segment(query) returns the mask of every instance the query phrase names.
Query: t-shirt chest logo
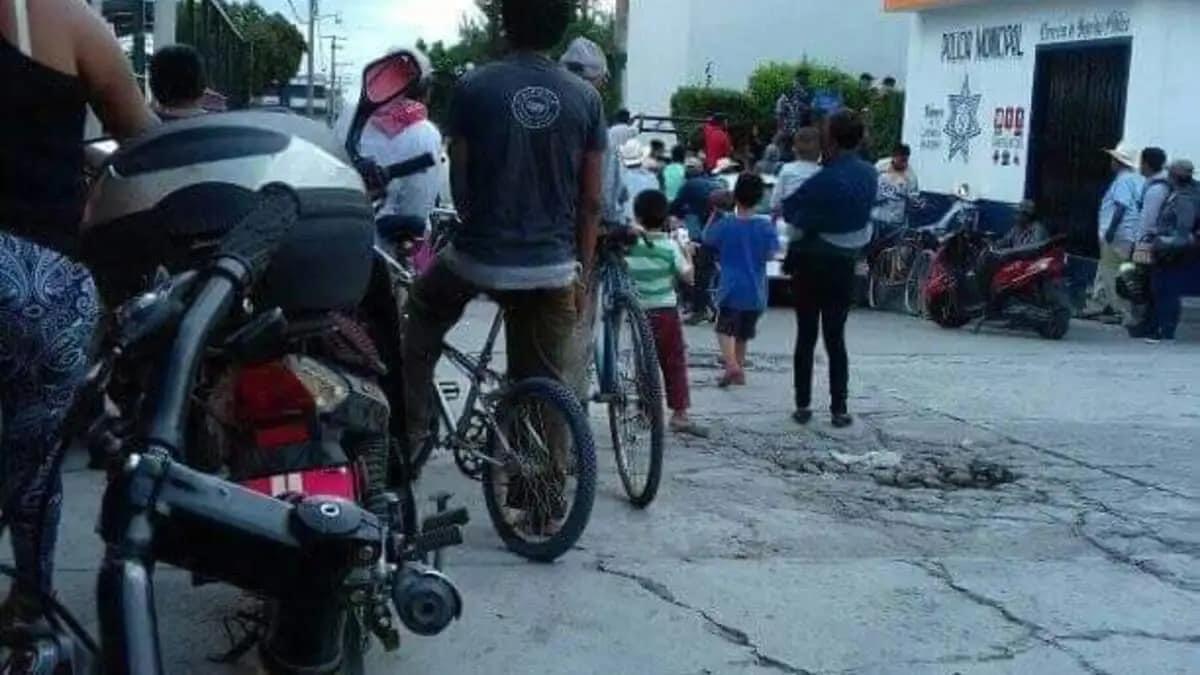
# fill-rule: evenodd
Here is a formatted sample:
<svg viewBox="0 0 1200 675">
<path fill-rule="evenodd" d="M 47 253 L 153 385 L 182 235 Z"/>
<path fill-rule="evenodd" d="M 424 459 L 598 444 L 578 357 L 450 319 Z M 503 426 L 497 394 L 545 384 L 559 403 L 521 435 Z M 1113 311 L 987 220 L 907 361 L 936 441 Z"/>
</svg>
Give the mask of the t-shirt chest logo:
<svg viewBox="0 0 1200 675">
<path fill-rule="evenodd" d="M 548 88 L 537 86 L 529 86 L 517 91 L 512 100 L 512 113 L 517 122 L 527 129 L 532 130 L 538 130 L 545 129 L 553 125 L 559 117 L 561 109 L 561 102 L 557 94 Z"/>
</svg>

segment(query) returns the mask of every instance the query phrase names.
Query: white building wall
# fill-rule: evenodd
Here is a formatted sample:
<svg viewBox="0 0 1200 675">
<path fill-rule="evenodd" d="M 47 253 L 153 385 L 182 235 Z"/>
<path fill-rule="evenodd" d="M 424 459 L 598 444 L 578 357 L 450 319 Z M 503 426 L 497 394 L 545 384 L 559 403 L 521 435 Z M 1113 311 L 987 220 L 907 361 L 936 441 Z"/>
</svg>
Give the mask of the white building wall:
<svg viewBox="0 0 1200 675">
<path fill-rule="evenodd" d="M 705 84 L 710 74 L 713 86 L 743 89 L 756 66 L 771 61 L 799 61 L 805 58 L 824 64 L 836 66 L 853 74 L 869 72 L 880 78 L 890 74 L 903 82 L 910 17 L 882 12 L 882 0 L 631 0 L 628 74 L 625 101 L 633 113 L 669 115 L 669 98 L 679 86 Z"/>
<path fill-rule="evenodd" d="M 1132 44 L 1124 139 L 1133 146 L 1159 145 L 1175 156 L 1200 157 L 1200 126 L 1194 122 L 1200 106 L 1200 87 L 1196 86 L 1195 68 L 1180 56 L 1192 45 L 1200 44 L 1200 3 L 1195 0 L 1049 0 L 1008 3 L 994 2 L 925 11 L 915 15 L 909 58 L 904 138 L 914 149 L 913 161 L 925 190 L 952 193 L 958 183 L 968 182 L 978 197 L 1014 203 L 1025 196 L 1026 158 L 1037 49 L 1039 45 L 1078 41 L 1070 36 L 1059 38 L 1043 30 L 1044 26 L 1078 25 L 1078 19 L 1122 15 L 1128 18 L 1128 30 L 1119 30 L 1119 20 L 1099 38 L 1130 38 Z M 1013 24 L 1021 26 L 1021 56 L 945 61 L 942 56 L 944 34 Z M 944 132 L 951 109 L 949 96 L 961 93 L 966 81 L 972 96 L 980 96 L 977 119 L 981 132 L 968 142 L 969 155 L 949 158 L 950 137 Z M 1025 109 L 1023 135 L 996 138 L 992 117 L 997 107 Z M 1021 164 L 998 165 L 992 160 L 996 148 L 1008 149 L 1021 159 Z"/>
</svg>

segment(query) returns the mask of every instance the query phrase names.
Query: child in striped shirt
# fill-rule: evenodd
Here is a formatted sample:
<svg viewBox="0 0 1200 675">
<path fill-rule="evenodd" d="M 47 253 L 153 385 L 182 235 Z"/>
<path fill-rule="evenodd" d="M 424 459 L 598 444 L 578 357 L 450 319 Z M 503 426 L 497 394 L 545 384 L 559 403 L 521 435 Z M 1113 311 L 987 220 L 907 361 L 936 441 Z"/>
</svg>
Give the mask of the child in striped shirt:
<svg viewBox="0 0 1200 675">
<path fill-rule="evenodd" d="M 690 403 L 686 350 L 676 291 L 676 282 L 691 284 L 693 280 L 693 267 L 688 255 L 681 246 L 668 232 L 669 204 L 665 195 L 659 190 L 646 190 L 637 195 L 634 204 L 634 216 L 646 233 L 645 239 L 637 241 L 625 259 L 635 284 L 640 304 L 646 310 L 654 335 L 665 386 L 668 406 L 672 412 L 669 426 L 672 431 L 703 437 L 708 435 L 707 430 L 692 421 L 688 414 Z"/>
</svg>

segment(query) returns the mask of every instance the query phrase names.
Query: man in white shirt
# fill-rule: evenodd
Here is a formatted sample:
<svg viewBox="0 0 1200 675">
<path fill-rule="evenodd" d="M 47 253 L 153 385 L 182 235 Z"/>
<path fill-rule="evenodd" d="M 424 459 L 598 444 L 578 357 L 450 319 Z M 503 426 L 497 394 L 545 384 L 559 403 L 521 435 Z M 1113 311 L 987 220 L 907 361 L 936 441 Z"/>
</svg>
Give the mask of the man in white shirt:
<svg viewBox="0 0 1200 675">
<path fill-rule="evenodd" d="M 627 109 L 620 109 L 614 115 L 608 132 L 609 138 L 609 146 L 614 149 L 619 149 L 626 143 L 631 140 L 636 139 L 638 135 L 637 129 L 633 126 L 631 114 Z M 632 203 L 632 196 L 630 200 Z"/>
<path fill-rule="evenodd" d="M 872 211 L 871 219 L 876 231 L 876 235 L 882 235 L 904 226 L 907 222 L 909 207 L 919 196 L 919 187 L 916 175 L 910 164 L 911 148 L 904 144 L 898 144 L 894 149 L 891 157 L 880 160 L 876 165 L 879 175 L 878 191 L 875 206 Z"/>
<path fill-rule="evenodd" d="M 427 154 L 432 155 L 436 165 L 418 173 L 393 180 L 387 185 L 385 200 L 376 218 L 399 217 L 412 222 L 414 227 L 417 222 L 426 223 L 430 212 L 436 205 L 443 188 L 445 159 L 442 135 L 438 129 L 428 118 L 427 103 L 429 92 L 426 88 L 413 93 L 412 98 L 400 98 L 377 111 L 365 125 L 359 143 L 359 152 L 379 166 L 383 167 Z M 346 139 L 355 111 L 356 106 L 348 109 L 339 119 L 336 132 L 340 139 Z"/>
</svg>

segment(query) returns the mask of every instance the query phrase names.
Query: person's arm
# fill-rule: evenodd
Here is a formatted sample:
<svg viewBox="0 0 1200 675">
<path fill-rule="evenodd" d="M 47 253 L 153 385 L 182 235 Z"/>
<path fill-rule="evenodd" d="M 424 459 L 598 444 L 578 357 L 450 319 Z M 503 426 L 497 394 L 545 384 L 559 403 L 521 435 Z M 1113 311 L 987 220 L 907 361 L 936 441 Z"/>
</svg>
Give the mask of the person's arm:
<svg viewBox="0 0 1200 675">
<path fill-rule="evenodd" d="M 603 152 L 594 150 L 584 153 L 582 163 L 576 234 L 577 255 L 582 269 L 582 279 L 590 279 L 594 262 L 596 246 L 600 230 Z"/>
<path fill-rule="evenodd" d="M 79 77 L 87 91 L 89 102 L 107 131 L 119 141 L 127 140 L 159 124 L 158 118 L 152 113 L 139 89 L 128 60 L 107 23 L 91 8 L 80 3 L 71 3 L 76 45 L 75 58 Z"/>
<path fill-rule="evenodd" d="M 825 200 L 826 183 L 828 174 L 823 168 L 810 177 L 797 189 L 783 201 L 783 212 L 785 221 L 798 228 L 802 228 L 805 233 L 821 231 L 820 219 L 811 217 L 814 212 L 822 207 Z"/>
<path fill-rule="evenodd" d="M 1170 189 L 1166 184 L 1156 183 L 1147 190 L 1140 215 L 1139 234 L 1155 235 L 1158 230 L 1158 222 L 1164 205 L 1170 193 Z"/>
<path fill-rule="evenodd" d="M 672 241 L 674 252 L 676 271 L 678 278 L 685 284 L 689 286 L 694 285 L 694 267 L 689 255 L 678 242 Z"/>
<path fill-rule="evenodd" d="M 469 174 L 468 160 L 469 156 L 468 145 L 466 139 L 461 137 L 452 137 L 449 146 L 451 192 L 455 207 L 460 218 L 464 219 L 468 218 L 471 211 L 471 197 L 468 178 Z"/>
<path fill-rule="evenodd" d="M 1104 241 L 1111 244 L 1115 241 L 1115 236 L 1118 228 L 1128 210 L 1126 206 L 1118 203 L 1115 207 L 1113 217 L 1105 232 Z"/>
</svg>

